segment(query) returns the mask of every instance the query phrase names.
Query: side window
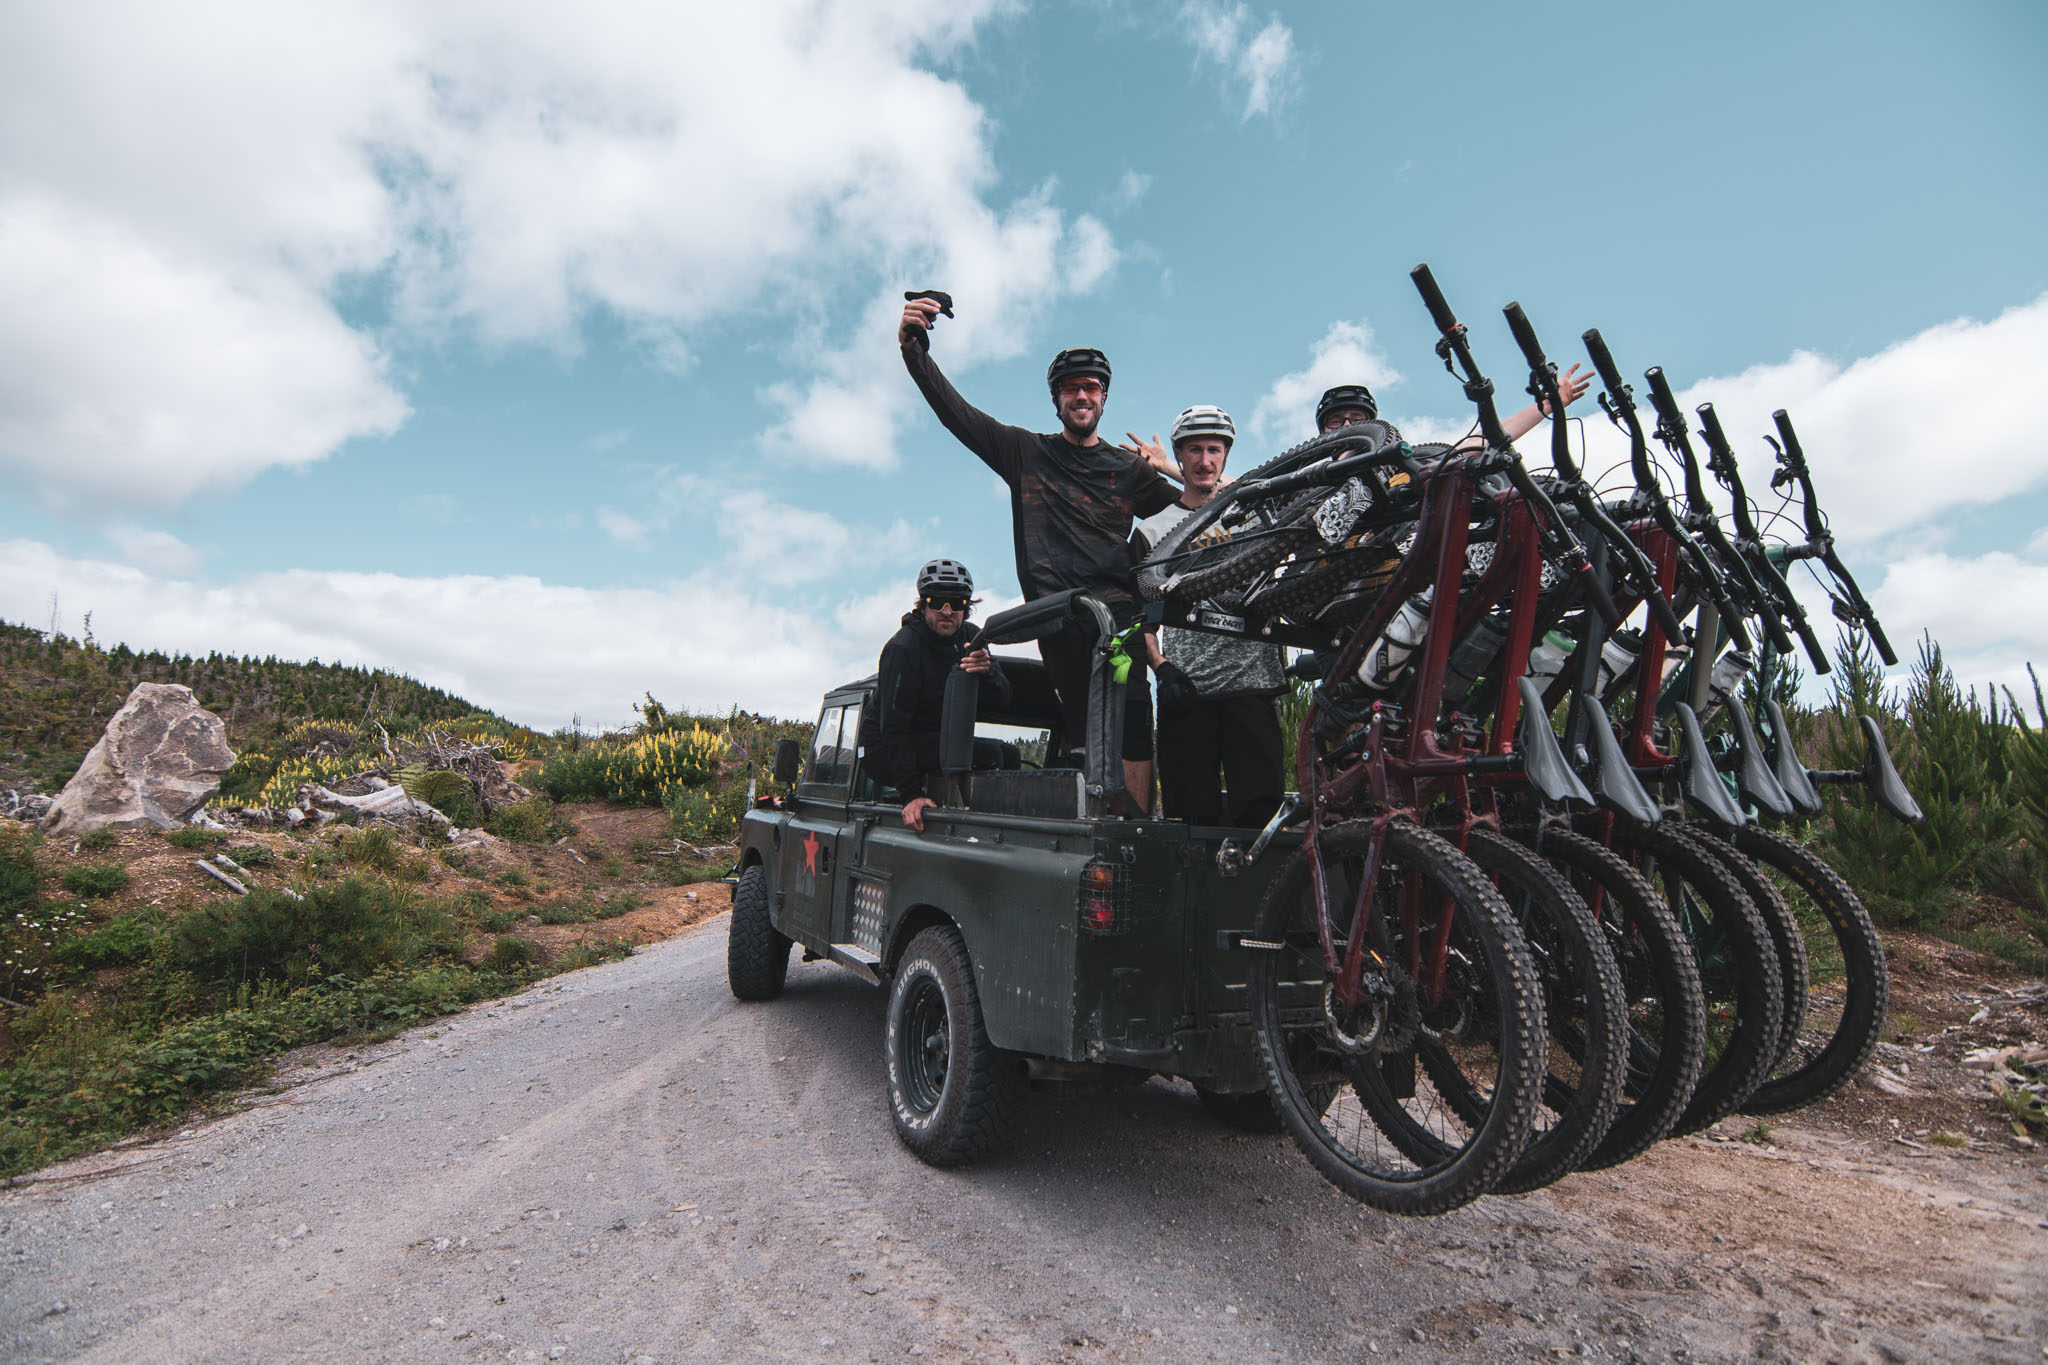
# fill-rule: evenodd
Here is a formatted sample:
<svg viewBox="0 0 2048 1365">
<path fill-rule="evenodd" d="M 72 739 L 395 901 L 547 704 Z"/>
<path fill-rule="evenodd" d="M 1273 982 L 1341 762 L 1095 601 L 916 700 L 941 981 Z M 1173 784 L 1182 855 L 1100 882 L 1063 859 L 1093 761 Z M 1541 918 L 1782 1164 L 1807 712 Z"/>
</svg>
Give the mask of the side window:
<svg viewBox="0 0 2048 1365">
<path fill-rule="evenodd" d="M 810 759 L 804 775 L 804 781 L 814 783 L 829 783 L 835 781 L 834 770 L 836 766 L 843 707 L 829 706 L 823 710 L 815 732 Z"/>
<path fill-rule="evenodd" d="M 839 744 L 832 781 L 843 784 L 851 781 L 858 752 L 859 737 L 862 716 L 862 705 L 856 702 L 844 708 Z"/>
</svg>

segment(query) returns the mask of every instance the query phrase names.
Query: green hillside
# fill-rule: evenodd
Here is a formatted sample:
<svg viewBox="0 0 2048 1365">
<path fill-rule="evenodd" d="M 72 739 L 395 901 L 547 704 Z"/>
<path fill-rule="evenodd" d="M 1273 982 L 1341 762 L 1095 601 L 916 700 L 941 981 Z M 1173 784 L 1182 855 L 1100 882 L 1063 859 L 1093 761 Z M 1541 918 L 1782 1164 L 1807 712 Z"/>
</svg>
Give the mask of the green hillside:
<svg viewBox="0 0 2048 1365">
<path fill-rule="evenodd" d="M 382 721 L 394 728 L 477 719 L 494 728 L 515 728 L 459 697 L 392 672 L 337 664 L 211 654 L 200 656 L 133 651 L 123 644 L 107 649 L 87 639 L 50 638 L 26 626 L 0 622 L 0 786 L 28 786 L 53 794 L 70 777 L 134 686 L 139 682 L 178 683 L 191 687 L 202 705 L 224 718 L 233 748 L 266 747 L 303 721 Z"/>
</svg>

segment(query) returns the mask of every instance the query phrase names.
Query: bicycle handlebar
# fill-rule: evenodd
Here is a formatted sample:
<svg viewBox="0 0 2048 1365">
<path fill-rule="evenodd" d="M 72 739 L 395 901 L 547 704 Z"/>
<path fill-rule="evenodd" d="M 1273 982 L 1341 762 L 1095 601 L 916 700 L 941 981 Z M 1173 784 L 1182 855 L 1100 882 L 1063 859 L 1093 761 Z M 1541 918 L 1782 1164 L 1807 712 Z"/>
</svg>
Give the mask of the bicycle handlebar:
<svg viewBox="0 0 2048 1365">
<path fill-rule="evenodd" d="M 1426 263 L 1421 263 L 1411 271 L 1411 277 L 1440 333 L 1448 334 L 1461 328 Z"/>
<path fill-rule="evenodd" d="M 1896 665 L 1897 657 L 1872 608 L 1852 576 L 1833 549 L 1833 538 L 1821 514 L 1806 458 L 1786 410 L 1778 409 L 1771 414 L 1782 444 L 1778 445 L 1779 472 L 1773 479 L 1774 488 L 1789 479 L 1799 484 L 1803 502 L 1803 516 L 1809 545 L 1817 547 L 1820 557 L 1841 588 L 1851 611 L 1869 631 L 1873 644 L 1887 667 Z"/>
<path fill-rule="evenodd" d="M 1596 329 L 1589 329 L 1581 335 L 1596 370 L 1609 393 L 1619 403 L 1624 397 L 1632 397 L 1632 392 L 1623 381 L 1619 370 L 1600 332 Z"/>
</svg>

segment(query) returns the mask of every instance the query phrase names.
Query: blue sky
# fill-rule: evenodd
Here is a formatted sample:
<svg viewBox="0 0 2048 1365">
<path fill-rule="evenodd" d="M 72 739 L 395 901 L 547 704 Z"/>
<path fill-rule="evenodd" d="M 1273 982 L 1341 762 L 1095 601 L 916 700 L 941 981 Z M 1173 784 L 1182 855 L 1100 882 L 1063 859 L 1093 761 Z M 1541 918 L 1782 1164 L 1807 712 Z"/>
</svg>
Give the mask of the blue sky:
<svg viewBox="0 0 2048 1365">
<path fill-rule="evenodd" d="M 399 668 L 536 724 L 622 720 L 643 688 L 676 705 L 806 712 L 819 686 L 866 669 L 930 554 L 967 559 L 994 600 L 1015 593 L 1006 508 L 991 477 L 923 412 L 893 353 L 890 301 L 913 284 L 956 293 L 935 352 L 969 397 L 1007 421 L 1048 426 L 1042 365 L 1059 345 L 1100 345 L 1117 366 L 1105 429 L 1162 432 L 1185 404 L 1216 401 L 1238 416 L 1240 469 L 1304 434 L 1313 393 L 1339 378 L 1365 379 L 1411 435 L 1460 428 L 1470 415 L 1437 362 L 1407 268 L 1430 260 L 1507 391 L 1519 388 L 1498 306 L 1520 298 L 1556 355 L 1597 324 L 1631 372 L 1661 363 L 1693 401 L 1712 397 L 1751 460 L 1773 406 L 1794 411 L 1842 536 L 1897 641 L 1931 629 L 1969 682 L 2014 681 L 2048 646 L 2048 448 L 2032 402 L 2048 364 L 2048 11 L 2033 3 L 1578 7 L 1048 3 L 820 2 L 732 6 L 348 6 L 321 12 L 78 5 L 11 6 L 0 34 L 0 616 L 76 631 L 87 610 L 102 641 L 332 657 Z M 1596 412 L 1584 439 L 1613 450 Z"/>
</svg>

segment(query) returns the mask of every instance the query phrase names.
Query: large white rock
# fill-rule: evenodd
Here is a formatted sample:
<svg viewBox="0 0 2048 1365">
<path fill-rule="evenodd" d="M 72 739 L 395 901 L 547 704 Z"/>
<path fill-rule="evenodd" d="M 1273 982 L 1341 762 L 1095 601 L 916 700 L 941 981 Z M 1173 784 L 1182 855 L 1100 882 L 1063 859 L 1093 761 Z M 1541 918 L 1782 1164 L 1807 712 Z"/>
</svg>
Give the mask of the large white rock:
<svg viewBox="0 0 2048 1365">
<path fill-rule="evenodd" d="M 43 829 L 53 834 L 83 834 L 102 827 L 134 828 L 179 826 L 217 792 L 221 778 L 235 762 L 221 719 L 200 706 L 191 690 L 183 685 L 139 683 L 108 724 L 105 732 L 40 822 Z"/>
</svg>

